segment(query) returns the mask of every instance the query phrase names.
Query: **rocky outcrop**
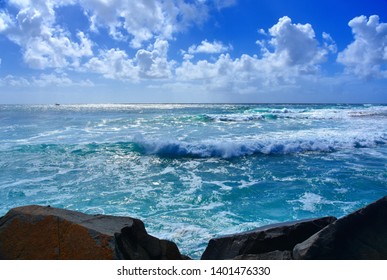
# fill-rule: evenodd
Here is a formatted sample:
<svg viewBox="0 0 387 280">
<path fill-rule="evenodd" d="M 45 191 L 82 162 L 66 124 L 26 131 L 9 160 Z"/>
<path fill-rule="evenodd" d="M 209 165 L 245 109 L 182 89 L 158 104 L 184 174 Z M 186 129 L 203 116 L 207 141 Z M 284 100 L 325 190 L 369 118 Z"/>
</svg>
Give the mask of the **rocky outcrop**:
<svg viewBox="0 0 387 280">
<path fill-rule="evenodd" d="M 146 232 L 143 221 L 128 217 L 121 217 L 102 215 L 89 215 L 73 211 L 33 205 L 11 209 L 0 221 L 0 259 L 37 259 L 41 260 L 48 259 L 71 259 L 75 260 L 84 259 L 90 260 L 97 259 L 183 259 L 176 245 L 170 241 L 157 239 Z"/>
<path fill-rule="evenodd" d="M 343 259 L 354 260 L 358 259 L 369 260 L 374 259 L 387 260 L 387 196 L 334 222 L 295 247 L 293 250 L 293 257 L 296 259 L 323 259 L 330 260 Z"/>
<path fill-rule="evenodd" d="M 289 259 L 291 256 L 290 252 L 295 245 L 305 240 L 337 219 L 333 217 L 325 217 L 323 218 L 302 220 L 298 221 L 276 224 L 258 228 L 254 230 L 242 233 L 225 236 L 217 238 L 211 239 L 201 259 L 205 260 L 238 259 L 244 259 L 247 255 L 249 259 L 255 258 L 258 259 Z"/>
<path fill-rule="evenodd" d="M 211 239 L 201 259 L 232 259 L 247 260 L 258 259 L 269 260 L 302 259 L 316 260 L 320 259 L 329 260 L 336 260 L 341 259 L 354 260 L 358 259 L 367 260 L 377 259 L 382 260 L 387 260 L 387 196 L 339 219 L 332 217 L 317 219 L 297 221 L 289 223 L 278 224 L 256 229 L 252 231 Z"/>
<path fill-rule="evenodd" d="M 162 240 L 148 234 L 142 221 L 134 218 L 103 215 L 89 215 L 78 212 L 50 207 L 32 205 L 12 209 L 5 216 L 0 218 L 0 259 L 36 259 L 40 260 L 49 259 L 70 259 L 74 260 L 83 259 L 91 260 L 96 259 L 128 259 L 132 260 L 181 259 L 188 259 L 182 255 L 174 242 Z M 213 259 L 256 260 L 323 259 L 329 260 L 346 259 L 350 260 L 359 259 L 387 259 L 387 196 L 359 210 L 339 219 L 328 217 L 296 221 L 270 225 L 246 232 L 211 239 L 201 258 L 205 260 Z"/>
</svg>

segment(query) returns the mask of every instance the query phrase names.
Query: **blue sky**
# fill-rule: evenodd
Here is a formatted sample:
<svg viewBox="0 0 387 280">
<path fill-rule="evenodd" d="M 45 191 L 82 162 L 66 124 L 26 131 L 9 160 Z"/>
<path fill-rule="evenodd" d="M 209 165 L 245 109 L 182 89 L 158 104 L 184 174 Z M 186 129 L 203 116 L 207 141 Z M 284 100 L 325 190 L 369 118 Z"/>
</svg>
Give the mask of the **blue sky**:
<svg viewBox="0 0 387 280">
<path fill-rule="evenodd" d="M 132 102 L 301 102 L 387 103 L 387 0 L 318 1 L 296 0 L 292 1 L 276 0 L 140 0 L 136 1 L 110 0 L 0 0 L 0 103 L 103 103 Z"/>
</svg>

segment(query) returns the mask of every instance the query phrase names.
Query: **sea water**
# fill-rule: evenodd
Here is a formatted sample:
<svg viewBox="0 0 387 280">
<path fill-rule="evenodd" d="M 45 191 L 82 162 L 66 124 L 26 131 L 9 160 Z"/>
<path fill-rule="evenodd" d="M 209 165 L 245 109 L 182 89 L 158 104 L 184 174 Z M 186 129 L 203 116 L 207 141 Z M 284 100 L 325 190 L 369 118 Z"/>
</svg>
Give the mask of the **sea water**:
<svg viewBox="0 0 387 280">
<path fill-rule="evenodd" d="M 193 258 L 200 258 L 210 238 L 244 231 L 272 223 L 330 215 L 341 217 L 387 194 L 387 105 L 368 105 L 222 104 L 111 104 L 104 105 L 0 105 L 0 217 L 13 207 L 31 204 L 48 205 L 95 214 L 123 215 L 142 219 L 148 232 L 157 237 L 171 240 L 178 244 L 181 252 Z"/>
</svg>

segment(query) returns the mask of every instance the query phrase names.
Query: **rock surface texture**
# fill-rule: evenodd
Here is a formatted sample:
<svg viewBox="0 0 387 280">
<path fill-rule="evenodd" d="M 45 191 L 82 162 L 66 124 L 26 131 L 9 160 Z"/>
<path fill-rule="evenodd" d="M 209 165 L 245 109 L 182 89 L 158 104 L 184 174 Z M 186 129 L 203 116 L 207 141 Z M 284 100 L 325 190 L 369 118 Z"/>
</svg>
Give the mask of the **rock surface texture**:
<svg viewBox="0 0 387 280">
<path fill-rule="evenodd" d="M 368 260 L 377 259 L 382 260 L 387 260 L 387 196 L 334 222 L 295 247 L 293 250 L 293 257 L 296 259 L 323 259 L 330 260 L 343 259 L 354 260 L 359 259 Z"/>
<path fill-rule="evenodd" d="M 183 258 L 175 244 L 169 241 L 159 239 L 147 234 L 142 221 L 128 217 L 121 217 L 102 215 L 89 215 L 73 211 L 55 208 L 32 205 L 11 209 L 0 221 L 0 259 L 22 259 L 27 260 L 36 259 L 40 260 L 49 259 L 71 259 L 75 260 L 84 259 L 90 260 L 97 259 L 179 259 Z"/>
<path fill-rule="evenodd" d="M 295 245 L 305 240 L 337 219 L 333 217 L 325 217 L 323 218 L 302 220 L 293 222 L 282 223 L 258 228 L 254 230 L 242 233 L 225 236 L 217 238 L 211 239 L 201 259 L 205 260 L 238 259 L 251 258 L 262 259 L 291 259 L 290 253 Z"/>
<path fill-rule="evenodd" d="M 5 216 L 0 218 L 0 259 L 22 259 L 26 260 L 65 259 L 80 260 L 106 259 L 153 260 L 167 259 L 171 260 L 188 259 L 188 257 L 181 255 L 175 243 L 165 240 L 161 240 L 148 234 L 142 221 L 134 218 L 103 215 L 89 215 L 78 212 L 50 207 L 32 205 L 11 209 Z M 237 260 L 264 260 L 319 259 L 334 260 L 343 259 L 354 260 L 358 259 L 369 260 L 375 259 L 387 260 L 387 195 L 379 200 L 339 219 L 332 217 L 327 217 L 282 223 L 263 227 L 250 231 L 211 239 L 201 259 L 208 260 L 232 259 Z"/>
</svg>

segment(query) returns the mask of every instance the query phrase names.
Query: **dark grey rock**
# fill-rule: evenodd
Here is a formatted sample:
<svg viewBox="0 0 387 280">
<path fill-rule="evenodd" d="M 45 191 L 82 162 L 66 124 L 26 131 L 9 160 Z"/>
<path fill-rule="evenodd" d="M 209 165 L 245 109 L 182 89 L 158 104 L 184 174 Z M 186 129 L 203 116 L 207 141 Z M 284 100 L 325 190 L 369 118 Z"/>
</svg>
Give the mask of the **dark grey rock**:
<svg viewBox="0 0 387 280">
<path fill-rule="evenodd" d="M 201 259 L 207 260 L 232 259 L 239 255 L 260 254 L 278 250 L 281 251 L 291 251 L 295 245 L 305 240 L 329 224 L 337 219 L 333 217 L 322 217 L 324 218 L 311 219 L 275 224 L 258 228 L 254 230 L 242 233 L 225 236 L 217 238 L 211 239 Z"/>
<path fill-rule="evenodd" d="M 339 219 L 300 244 L 296 245 L 293 251 L 293 257 L 296 259 L 324 259 L 328 260 L 345 259 L 351 260 L 360 259 L 366 260 L 373 259 L 387 259 L 387 196 L 359 210 Z"/>
<path fill-rule="evenodd" d="M 279 251 L 278 250 L 274 251 L 260 254 L 255 254 L 239 255 L 234 258 L 234 260 L 291 260 L 292 258 L 292 252 L 290 251 Z"/>
<path fill-rule="evenodd" d="M 164 259 L 177 260 L 186 259 L 180 253 L 178 248 L 175 243 L 167 240 L 161 240 L 152 236 L 147 234 L 144 226 L 142 222 L 130 227 L 126 227 L 122 228 L 120 233 L 115 233 L 115 238 L 117 246 L 117 250 L 119 253 L 122 259 L 137 260 L 151 260 Z"/>
</svg>

